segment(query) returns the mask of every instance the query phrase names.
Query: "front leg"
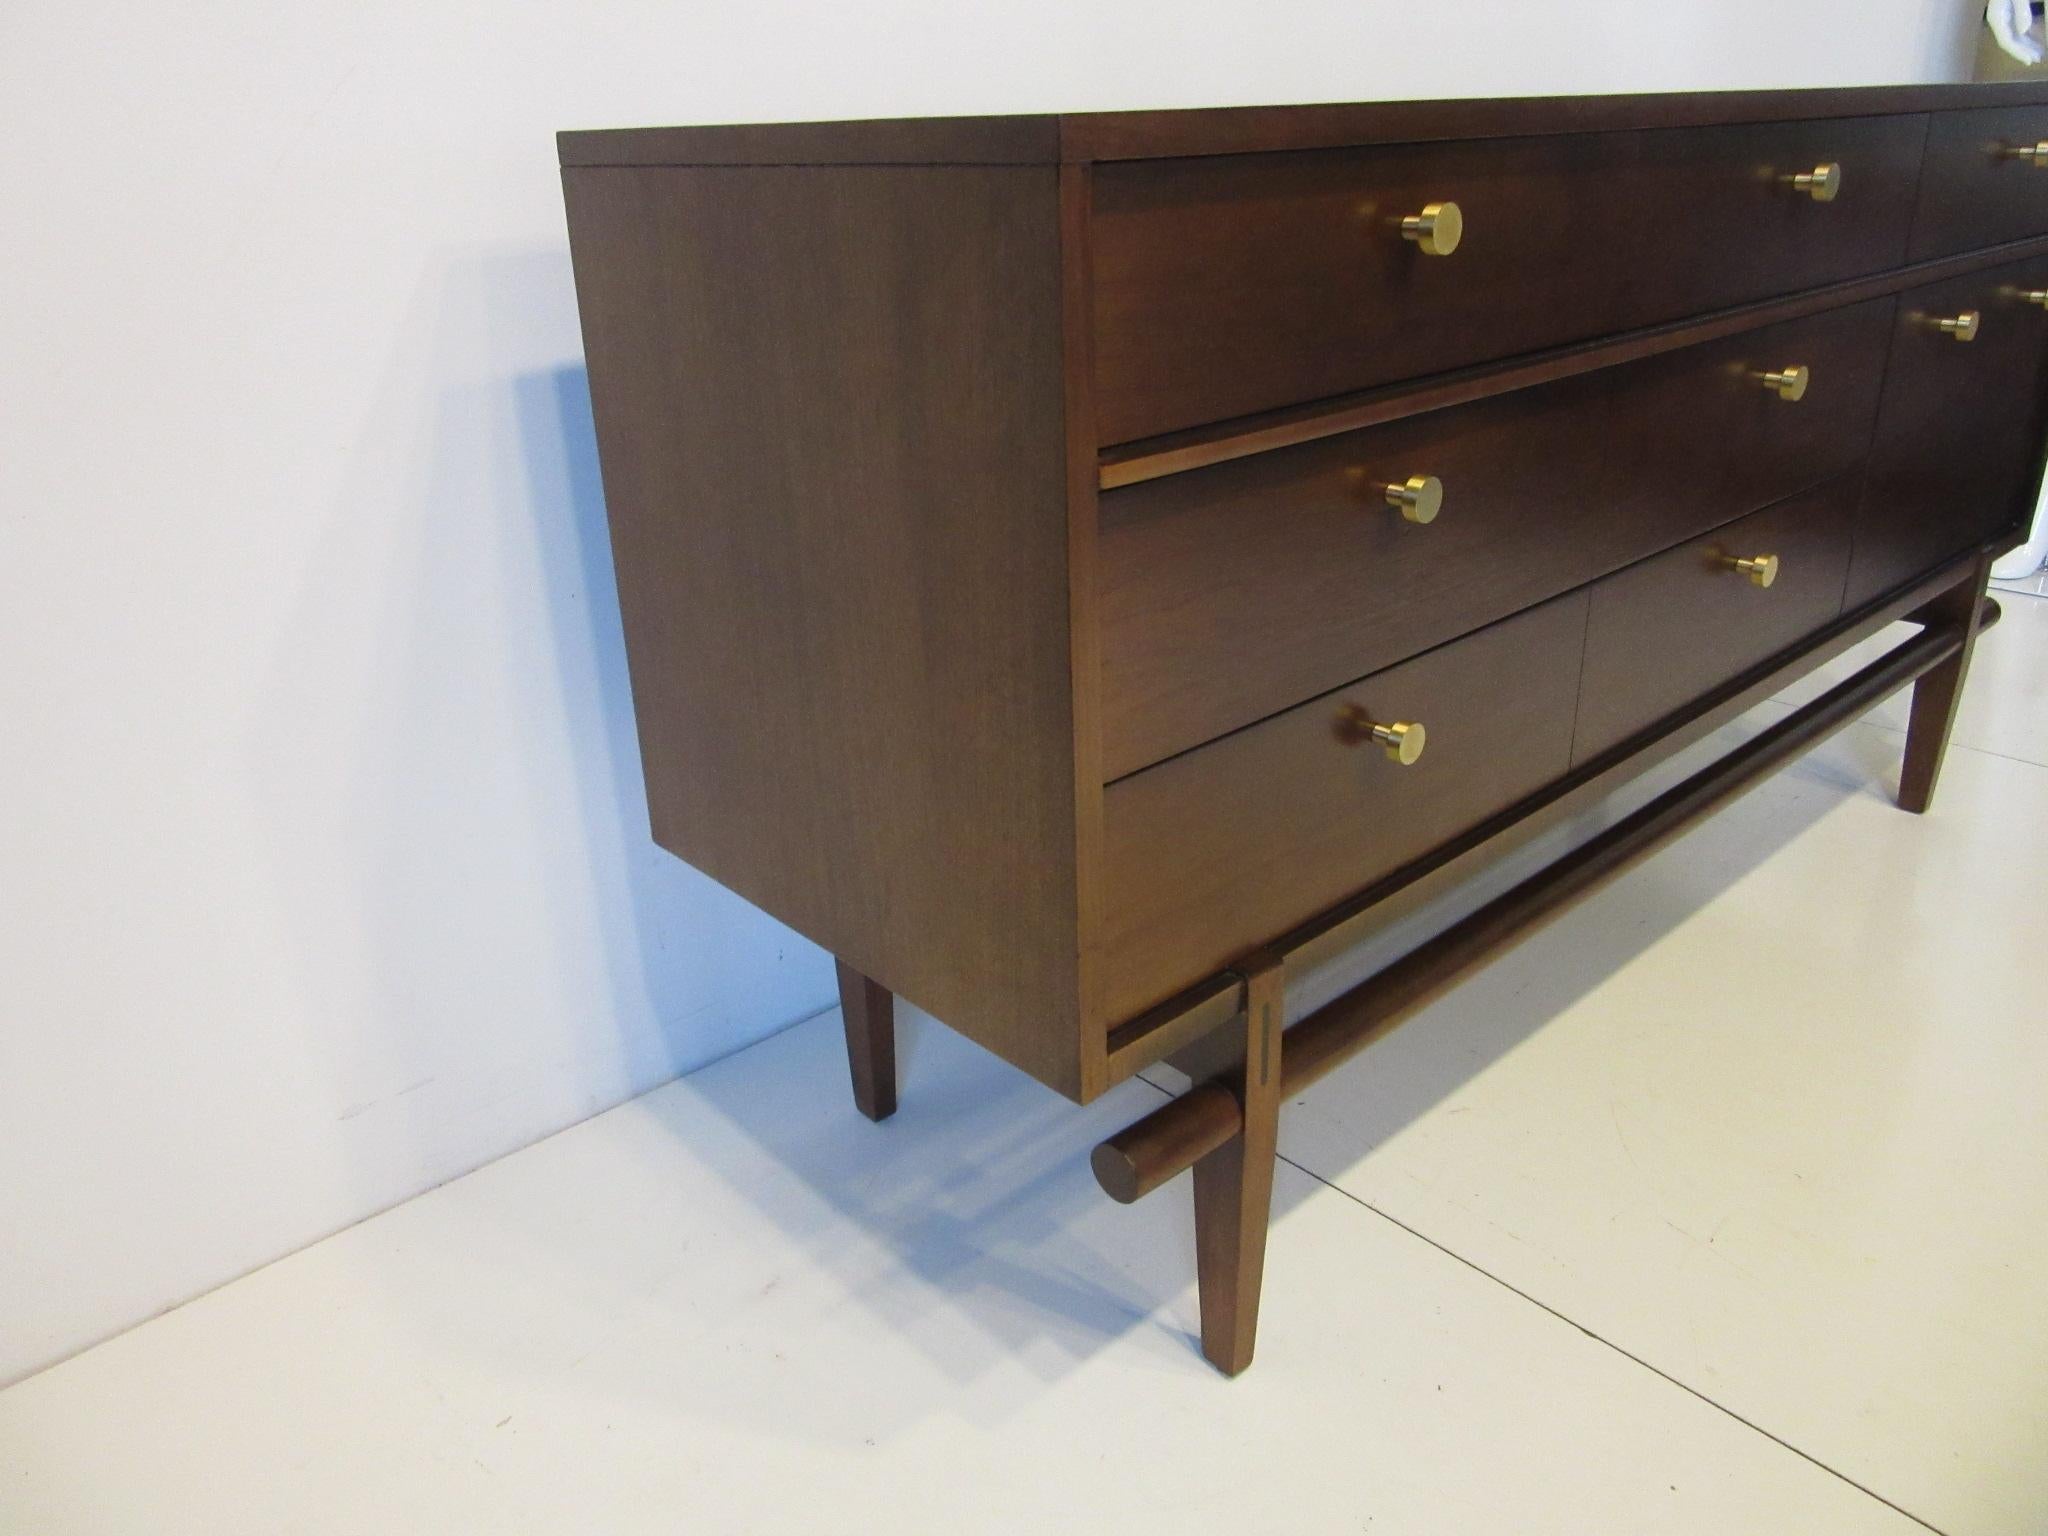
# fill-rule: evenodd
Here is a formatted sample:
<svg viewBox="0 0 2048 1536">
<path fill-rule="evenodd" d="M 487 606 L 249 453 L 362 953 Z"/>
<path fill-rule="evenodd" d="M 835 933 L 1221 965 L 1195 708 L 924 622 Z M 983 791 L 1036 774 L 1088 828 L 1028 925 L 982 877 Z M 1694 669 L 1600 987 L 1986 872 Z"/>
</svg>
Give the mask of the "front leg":
<svg viewBox="0 0 2048 1536">
<path fill-rule="evenodd" d="M 1990 568 L 1988 561 L 1980 561 L 1970 576 L 1912 616 L 1931 625 L 1951 624 L 1966 626 L 1962 646 L 1956 655 L 1924 674 L 1913 686 L 1905 754 L 1897 803 L 1908 812 L 1924 813 L 1929 807 L 1950 738 L 1977 637 Z"/>
<path fill-rule="evenodd" d="M 1254 1349 L 1277 1151 L 1277 1118 L 1281 1100 L 1284 970 L 1276 958 L 1247 973 L 1242 1056 L 1228 1080 L 1244 1111 L 1241 1132 L 1193 1165 L 1198 1283 L 1203 1353 L 1221 1372 L 1234 1377 L 1250 1364 Z"/>
</svg>

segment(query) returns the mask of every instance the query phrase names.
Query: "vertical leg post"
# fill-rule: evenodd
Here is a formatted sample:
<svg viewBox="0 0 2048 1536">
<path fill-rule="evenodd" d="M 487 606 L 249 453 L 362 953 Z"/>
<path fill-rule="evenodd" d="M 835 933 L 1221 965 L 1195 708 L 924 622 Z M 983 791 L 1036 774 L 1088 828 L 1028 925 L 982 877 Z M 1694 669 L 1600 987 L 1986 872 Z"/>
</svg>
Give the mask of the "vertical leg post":
<svg viewBox="0 0 2048 1536">
<path fill-rule="evenodd" d="M 894 1113 L 897 1107 L 897 1081 L 892 992 L 841 961 L 835 961 L 854 1100 L 860 1111 L 873 1121 L 882 1121 Z"/>
<path fill-rule="evenodd" d="M 1980 561 L 1969 577 L 1913 616 L 1931 624 L 1963 624 L 1967 628 L 1960 652 L 1924 675 L 1913 686 L 1905 754 L 1897 803 L 1908 812 L 1923 813 L 1929 808 L 1951 733 L 1977 637 L 1979 611 L 1985 595 L 1990 569 L 1988 562 Z"/>
<path fill-rule="evenodd" d="M 1284 972 L 1282 962 L 1275 956 L 1246 971 L 1243 1052 L 1229 1080 L 1243 1108 L 1243 1128 L 1238 1136 L 1197 1162 L 1193 1169 L 1198 1280 L 1203 1354 L 1224 1374 L 1234 1376 L 1246 1368 L 1253 1356 L 1277 1149 L 1277 1121 L 1281 1097 Z"/>
</svg>

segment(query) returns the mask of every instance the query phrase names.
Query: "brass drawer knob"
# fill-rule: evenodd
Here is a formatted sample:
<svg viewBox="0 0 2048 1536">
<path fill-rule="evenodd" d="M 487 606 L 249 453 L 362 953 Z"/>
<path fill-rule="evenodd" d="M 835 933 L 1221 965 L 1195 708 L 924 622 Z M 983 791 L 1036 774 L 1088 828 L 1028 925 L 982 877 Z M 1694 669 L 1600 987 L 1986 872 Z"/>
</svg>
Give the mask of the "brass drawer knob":
<svg viewBox="0 0 2048 1536">
<path fill-rule="evenodd" d="M 1446 256 L 1454 252 L 1462 239 L 1462 213 L 1454 201 L 1428 203 L 1419 214 L 1404 217 L 1400 223 L 1403 237 L 1417 244 L 1424 254 Z"/>
<path fill-rule="evenodd" d="M 2036 166 L 2048 165 L 2048 141 L 2041 141 L 2027 145 L 2012 145 L 2003 147 L 2000 151 L 2001 157 L 2022 160 Z"/>
<path fill-rule="evenodd" d="M 1792 186 L 1818 202 L 1831 202 L 1837 196 L 1841 186 L 1842 170 L 1840 164 L 1831 162 L 1818 165 L 1810 172 L 1795 174 L 1789 178 Z"/>
<path fill-rule="evenodd" d="M 1938 319 L 1937 324 L 1939 330 L 1962 342 L 1972 341 L 1977 336 L 1980 326 L 1980 313 L 1971 309 L 1953 317 Z"/>
<path fill-rule="evenodd" d="M 1784 400 L 1797 402 L 1804 397 L 1810 381 L 1810 369 L 1804 365 L 1794 365 L 1781 370 L 1764 372 L 1760 376 L 1762 383 Z"/>
<path fill-rule="evenodd" d="M 1404 518 L 1414 523 L 1425 525 L 1431 523 L 1440 511 L 1443 493 L 1441 483 L 1436 476 L 1419 475 L 1408 477 L 1404 482 L 1387 484 L 1383 489 L 1387 504 L 1399 510 Z"/>
<path fill-rule="evenodd" d="M 1730 568 L 1741 573 L 1757 587 L 1766 589 L 1772 586 L 1779 574 L 1780 558 L 1773 553 L 1752 558 L 1730 557 L 1725 561 Z"/>
<path fill-rule="evenodd" d="M 1390 760 L 1402 766 L 1412 766 L 1421 758 L 1426 745 L 1426 729 L 1420 722 L 1381 723 L 1362 721 L 1371 739 L 1381 744 Z"/>
</svg>

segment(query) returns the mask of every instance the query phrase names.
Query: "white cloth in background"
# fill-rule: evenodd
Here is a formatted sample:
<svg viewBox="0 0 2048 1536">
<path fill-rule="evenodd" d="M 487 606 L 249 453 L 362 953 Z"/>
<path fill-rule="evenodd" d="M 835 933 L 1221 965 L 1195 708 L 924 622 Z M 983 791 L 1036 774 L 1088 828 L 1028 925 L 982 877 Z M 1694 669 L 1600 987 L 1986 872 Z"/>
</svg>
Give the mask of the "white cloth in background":
<svg viewBox="0 0 2048 1536">
<path fill-rule="evenodd" d="M 1989 0 L 1986 10 L 1986 21 L 2000 49 L 2020 63 L 2030 66 L 2040 63 L 2044 56 L 2043 45 L 2031 36 L 2033 18 L 2032 0 Z"/>
</svg>

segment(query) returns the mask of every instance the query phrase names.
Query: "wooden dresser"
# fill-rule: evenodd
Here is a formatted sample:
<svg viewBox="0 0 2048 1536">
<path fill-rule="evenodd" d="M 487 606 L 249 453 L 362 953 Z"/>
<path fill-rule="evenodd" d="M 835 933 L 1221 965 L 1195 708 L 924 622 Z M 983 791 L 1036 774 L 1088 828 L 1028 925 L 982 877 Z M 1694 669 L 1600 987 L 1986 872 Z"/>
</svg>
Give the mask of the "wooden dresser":
<svg viewBox="0 0 2048 1536">
<path fill-rule="evenodd" d="M 892 998 L 899 994 L 1079 1102 L 1170 1056 L 1198 1086 L 1096 1151 L 1104 1188 L 1129 1201 L 1193 1166 L 1205 1353 L 1230 1373 L 1251 1359 L 1279 1102 L 1586 891 L 1902 685 L 1916 688 L 1900 801 L 1925 809 L 1986 602 L 1988 560 L 2017 541 L 2048 443 L 2048 88 L 2032 85 L 1391 104 L 564 133 L 559 150 L 654 838 L 838 956 L 857 1103 L 878 1120 L 895 1107 Z M 1286 981 L 1902 617 L 1919 626 L 1878 661 L 1283 1034 Z"/>
</svg>

